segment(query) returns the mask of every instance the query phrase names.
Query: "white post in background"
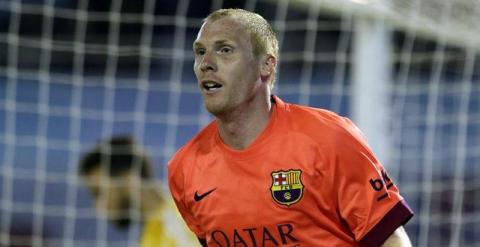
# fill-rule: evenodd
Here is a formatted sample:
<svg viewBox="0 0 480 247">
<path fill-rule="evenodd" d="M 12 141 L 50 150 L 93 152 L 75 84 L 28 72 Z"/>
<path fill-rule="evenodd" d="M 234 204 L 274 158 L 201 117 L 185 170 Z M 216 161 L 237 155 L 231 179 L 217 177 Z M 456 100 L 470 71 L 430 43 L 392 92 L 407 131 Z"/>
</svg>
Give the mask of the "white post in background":
<svg viewBox="0 0 480 247">
<path fill-rule="evenodd" d="M 352 96 L 351 107 L 353 120 L 364 133 L 377 158 L 388 168 L 391 143 L 391 137 L 389 133 L 389 121 L 391 121 L 390 111 L 389 90 L 391 80 L 391 71 L 390 56 L 391 52 L 390 41 L 390 33 L 385 26 L 383 21 L 374 19 L 356 18 L 353 49 L 353 63 Z"/>
</svg>

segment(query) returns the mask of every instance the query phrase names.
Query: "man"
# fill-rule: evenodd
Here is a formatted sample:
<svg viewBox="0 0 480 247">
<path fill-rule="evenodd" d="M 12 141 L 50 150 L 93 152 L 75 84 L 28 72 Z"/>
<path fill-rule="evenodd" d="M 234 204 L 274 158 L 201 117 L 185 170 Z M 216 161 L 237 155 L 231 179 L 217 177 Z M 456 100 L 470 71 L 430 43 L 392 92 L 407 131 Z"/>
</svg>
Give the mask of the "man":
<svg viewBox="0 0 480 247">
<path fill-rule="evenodd" d="M 98 210 L 106 215 L 109 220 L 120 229 L 128 228 L 132 220 L 139 219 L 144 222 L 143 232 L 141 238 L 141 247 L 157 247 L 164 246 L 173 247 L 198 246 L 198 241 L 184 225 L 173 205 L 169 200 L 164 198 L 163 194 L 154 183 L 149 157 L 145 154 L 131 137 L 125 136 L 118 136 L 102 142 L 85 154 L 79 165 L 79 174 L 83 177 L 93 196 Z"/>
<path fill-rule="evenodd" d="M 169 165 L 169 184 L 172 195 L 181 214 L 190 228 L 205 246 L 392 246 L 411 246 L 409 239 L 402 226 L 413 214 L 381 164 L 375 158 L 357 127 L 350 121 L 329 111 L 285 103 L 276 96 L 271 96 L 278 56 L 278 43 L 272 28 L 262 16 L 240 9 L 224 9 L 213 12 L 206 18 L 193 45 L 195 57 L 194 71 L 207 109 L 216 119 L 176 153 Z"/>
</svg>

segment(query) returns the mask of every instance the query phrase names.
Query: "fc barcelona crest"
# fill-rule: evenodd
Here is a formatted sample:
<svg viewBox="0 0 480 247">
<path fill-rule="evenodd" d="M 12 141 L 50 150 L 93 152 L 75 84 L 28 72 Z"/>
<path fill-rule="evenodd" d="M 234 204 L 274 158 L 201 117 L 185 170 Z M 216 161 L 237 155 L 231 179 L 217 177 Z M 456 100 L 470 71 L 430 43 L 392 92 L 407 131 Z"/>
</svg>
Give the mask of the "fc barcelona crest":
<svg viewBox="0 0 480 247">
<path fill-rule="evenodd" d="M 273 199 L 279 204 L 289 206 L 298 202 L 302 198 L 303 194 L 304 187 L 301 180 L 301 170 L 290 170 L 284 171 L 272 172 L 272 183 L 271 190 Z"/>
</svg>

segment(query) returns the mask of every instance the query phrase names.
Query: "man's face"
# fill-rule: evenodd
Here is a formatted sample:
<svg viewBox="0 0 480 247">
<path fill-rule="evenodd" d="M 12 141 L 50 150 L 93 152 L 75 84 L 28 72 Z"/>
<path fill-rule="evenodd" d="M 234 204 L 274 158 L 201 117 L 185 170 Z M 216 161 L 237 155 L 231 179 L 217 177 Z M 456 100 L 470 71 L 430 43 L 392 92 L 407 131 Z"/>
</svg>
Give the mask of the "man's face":
<svg viewBox="0 0 480 247">
<path fill-rule="evenodd" d="M 223 17 L 223 18 L 205 23 L 199 32 L 193 46 L 195 57 L 194 71 L 203 97 L 205 105 L 208 111 L 217 116 L 230 112 L 247 103 L 260 91 L 258 89 L 261 84 L 260 67 L 261 61 L 253 55 L 250 35 L 246 31 L 243 24 L 234 18 L 230 17 Z"/>
<path fill-rule="evenodd" d="M 130 212 L 131 206 L 131 188 L 129 184 L 128 174 L 111 177 L 103 169 L 97 168 L 88 174 L 87 179 L 87 183 L 92 196 L 95 201 L 95 205 L 98 212 L 106 216 L 109 221 L 119 228 L 125 228 L 129 226 L 131 222 Z"/>
</svg>

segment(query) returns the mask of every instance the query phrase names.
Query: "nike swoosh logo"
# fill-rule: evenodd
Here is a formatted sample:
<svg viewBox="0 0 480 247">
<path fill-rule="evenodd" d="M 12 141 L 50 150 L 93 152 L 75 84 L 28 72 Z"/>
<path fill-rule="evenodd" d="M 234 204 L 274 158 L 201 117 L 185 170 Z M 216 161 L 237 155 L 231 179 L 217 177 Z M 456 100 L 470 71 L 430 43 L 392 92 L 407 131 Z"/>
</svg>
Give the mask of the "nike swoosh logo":
<svg viewBox="0 0 480 247">
<path fill-rule="evenodd" d="M 212 189 L 202 194 L 198 195 L 197 191 L 198 192 L 197 190 L 194 195 L 194 200 L 197 202 L 201 200 L 205 197 L 209 195 L 211 193 L 217 189 L 215 188 L 213 189 Z"/>
</svg>

